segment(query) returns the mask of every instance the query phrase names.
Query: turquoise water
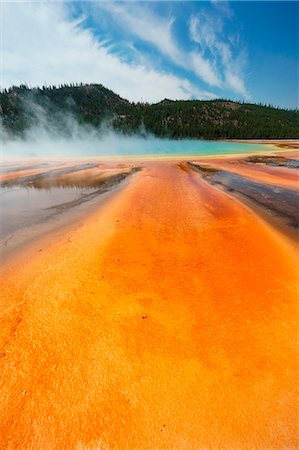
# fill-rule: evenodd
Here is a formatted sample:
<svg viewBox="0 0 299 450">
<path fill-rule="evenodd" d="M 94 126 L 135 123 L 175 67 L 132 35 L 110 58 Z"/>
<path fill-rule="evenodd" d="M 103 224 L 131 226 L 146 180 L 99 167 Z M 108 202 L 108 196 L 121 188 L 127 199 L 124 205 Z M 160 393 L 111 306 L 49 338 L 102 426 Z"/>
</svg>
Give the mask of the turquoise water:
<svg viewBox="0 0 299 450">
<path fill-rule="evenodd" d="M 3 146 L 3 155 L 4 159 L 12 157 L 77 157 L 118 156 L 183 156 L 221 155 L 241 153 L 253 153 L 263 151 L 271 151 L 271 148 L 263 144 L 250 144 L 233 142 L 221 141 L 185 140 L 174 140 L 158 139 L 153 137 L 145 138 L 139 136 L 127 137 L 114 134 L 110 134 L 100 139 L 94 139 L 87 136 L 83 139 L 38 139 L 35 141 L 16 141 L 8 143 Z"/>
<path fill-rule="evenodd" d="M 130 140 L 125 142 L 119 141 L 119 147 L 112 149 L 118 154 L 123 155 L 140 156 L 138 155 L 161 156 L 186 156 L 219 155 L 245 153 L 252 153 L 270 150 L 269 147 L 263 144 L 251 144 L 220 141 L 187 140 L 173 140 L 151 139 L 138 140 L 130 142 Z"/>
</svg>

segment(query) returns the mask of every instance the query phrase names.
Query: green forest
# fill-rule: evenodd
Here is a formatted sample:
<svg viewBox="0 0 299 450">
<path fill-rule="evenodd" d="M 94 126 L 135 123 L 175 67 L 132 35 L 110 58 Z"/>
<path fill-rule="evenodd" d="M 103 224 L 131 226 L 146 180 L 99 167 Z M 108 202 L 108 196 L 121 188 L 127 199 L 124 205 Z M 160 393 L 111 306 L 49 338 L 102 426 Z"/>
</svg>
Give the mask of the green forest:
<svg viewBox="0 0 299 450">
<path fill-rule="evenodd" d="M 299 139 L 299 111 L 282 109 L 267 105 L 244 103 L 223 99 L 205 101 L 201 100 L 174 101 L 166 99 L 156 104 L 142 103 L 132 103 L 99 84 L 73 84 L 38 88 L 30 88 L 25 85 L 16 86 L 0 91 L 0 113 L 2 128 L 7 139 L 25 136 L 27 130 L 38 125 L 47 129 L 51 132 L 57 132 L 66 135 L 73 133 L 69 121 L 99 129 L 104 125 L 124 134 L 144 133 L 148 132 L 158 137 L 177 139 L 189 138 L 206 139 Z"/>
</svg>

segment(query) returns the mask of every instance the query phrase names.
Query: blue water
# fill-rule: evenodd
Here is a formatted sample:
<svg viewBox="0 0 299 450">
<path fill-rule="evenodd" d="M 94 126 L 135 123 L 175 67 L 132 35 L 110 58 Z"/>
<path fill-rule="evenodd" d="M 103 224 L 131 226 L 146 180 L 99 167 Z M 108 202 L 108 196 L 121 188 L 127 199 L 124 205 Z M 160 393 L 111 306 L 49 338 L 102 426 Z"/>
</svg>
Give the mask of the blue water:
<svg viewBox="0 0 299 450">
<path fill-rule="evenodd" d="M 219 141 L 187 140 L 173 140 L 155 139 L 133 140 L 131 143 L 129 139 L 125 141 L 120 141 L 118 145 L 112 149 L 117 153 L 115 154 L 137 156 L 143 155 L 156 156 L 185 156 L 218 155 L 262 152 L 269 150 L 268 146 L 261 144 L 248 144 Z"/>
<path fill-rule="evenodd" d="M 3 159 L 14 157 L 76 157 L 119 156 L 182 156 L 221 155 L 243 153 L 252 153 L 264 151 L 270 151 L 269 147 L 263 144 L 250 144 L 233 142 L 219 141 L 187 140 L 174 140 L 160 139 L 152 137 L 145 138 L 138 136 L 127 137 L 114 134 L 109 134 L 100 139 L 87 136 L 77 139 L 71 139 L 51 138 L 22 141 L 15 141 L 7 143 L 3 146 Z"/>
</svg>

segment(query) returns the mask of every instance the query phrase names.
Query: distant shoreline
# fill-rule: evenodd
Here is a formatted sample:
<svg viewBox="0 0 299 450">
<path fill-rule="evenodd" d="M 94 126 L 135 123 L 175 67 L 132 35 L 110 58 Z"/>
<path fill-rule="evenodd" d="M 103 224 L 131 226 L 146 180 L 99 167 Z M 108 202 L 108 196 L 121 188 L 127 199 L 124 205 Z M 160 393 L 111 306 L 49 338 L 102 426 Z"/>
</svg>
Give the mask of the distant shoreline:
<svg viewBox="0 0 299 450">
<path fill-rule="evenodd" d="M 225 139 L 226 142 L 233 142 L 246 143 L 265 144 L 273 144 L 284 145 L 286 144 L 291 145 L 296 144 L 299 148 L 299 140 L 297 139 Z"/>
<path fill-rule="evenodd" d="M 269 152 L 273 153 L 299 150 L 299 140 L 262 140 L 250 139 L 235 140 L 208 140 L 207 143 L 216 142 L 220 143 L 245 144 L 255 144 L 264 146 L 264 149 L 257 150 L 248 148 L 248 151 L 230 152 L 217 153 L 217 151 L 203 154 L 199 152 L 197 153 L 170 153 L 149 153 L 148 151 L 142 154 L 116 154 L 78 155 L 54 155 L 50 157 L 49 156 L 33 155 L 20 155 L 6 158 L 2 154 L 0 166 L 9 162 L 33 161 L 37 160 L 58 161 L 60 160 L 77 161 L 91 160 L 96 161 L 104 160 L 102 161 L 114 161 L 163 160 L 174 160 L 204 158 L 211 158 L 238 157 Z"/>
<path fill-rule="evenodd" d="M 229 140 L 226 142 L 242 143 L 259 144 L 263 144 L 275 147 L 276 148 L 288 150 L 299 150 L 299 140 L 297 139 L 280 139 L 282 140 L 277 139 L 271 140 L 273 139 L 249 139 L 247 140 Z"/>
</svg>

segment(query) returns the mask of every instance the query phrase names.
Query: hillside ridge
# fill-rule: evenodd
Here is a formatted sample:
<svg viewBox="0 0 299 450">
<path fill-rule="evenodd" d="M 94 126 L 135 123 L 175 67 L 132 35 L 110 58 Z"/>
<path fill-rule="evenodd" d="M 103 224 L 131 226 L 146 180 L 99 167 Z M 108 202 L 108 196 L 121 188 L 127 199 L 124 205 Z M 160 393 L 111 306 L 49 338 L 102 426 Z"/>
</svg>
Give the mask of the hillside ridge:
<svg viewBox="0 0 299 450">
<path fill-rule="evenodd" d="M 72 128 L 74 124 L 87 125 L 97 130 L 104 124 L 121 133 L 128 134 L 139 133 L 141 129 L 158 137 L 177 139 L 189 138 L 206 139 L 294 139 L 299 138 L 299 111 L 282 109 L 264 105 L 238 102 L 226 99 L 204 100 L 175 100 L 165 99 L 157 103 L 133 103 L 121 97 L 100 84 L 76 84 L 35 88 L 30 88 L 26 85 L 14 86 L 0 92 L 0 114 L 2 129 L 7 139 L 19 136 L 24 136 L 31 127 L 39 126 L 45 128 L 50 132 L 57 132 L 67 136 L 72 134 Z"/>
</svg>

